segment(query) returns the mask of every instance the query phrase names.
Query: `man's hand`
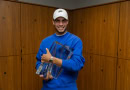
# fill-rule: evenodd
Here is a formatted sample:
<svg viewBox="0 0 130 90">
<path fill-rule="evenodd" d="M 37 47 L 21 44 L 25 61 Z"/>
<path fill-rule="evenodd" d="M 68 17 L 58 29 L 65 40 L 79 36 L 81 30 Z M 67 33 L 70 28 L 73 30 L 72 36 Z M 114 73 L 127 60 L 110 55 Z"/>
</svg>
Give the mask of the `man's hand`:
<svg viewBox="0 0 130 90">
<path fill-rule="evenodd" d="M 53 77 L 50 72 L 47 72 L 47 76 L 45 77 L 42 75 L 38 75 L 44 79 L 42 80 L 47 80 L 45 81 L 53 79 Z"/>
<path fill-rule="evenodd" d="M 52 55 L 51 54 L 49 50 L 48 49 L 47 47 L 46 49 L 47 53 L 42 55 L 41 58 L 42 62 L 49 62 L 50 59 Z"/>
</svg>

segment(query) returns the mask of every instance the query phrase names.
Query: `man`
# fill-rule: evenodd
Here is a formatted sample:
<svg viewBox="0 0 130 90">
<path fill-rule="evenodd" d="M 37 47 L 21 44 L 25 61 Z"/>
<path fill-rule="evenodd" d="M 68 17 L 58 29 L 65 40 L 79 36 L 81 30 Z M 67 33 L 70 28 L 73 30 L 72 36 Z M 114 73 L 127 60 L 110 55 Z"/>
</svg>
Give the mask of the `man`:
<svg viewBox="0 0 130 90">
<path fill-rule="evenodd" d="M 42 75 L 39 76 L 43 78 L 43 86 L 42 90 L 77 90 L 76 79 L 77 81 L 78 71 L 81 70 L 84 65 L 85 60 L 82 55 L 82 41 L 76 36 L 68 32 L 67 29 L 66 30 L 69 21 L 68 20 L 68 15 L 66 11 L 67 10 L 62 9 L 58 9 L 54 11 L 53 18 L 53 24 L 55 27 L 56 33 L 44 39 L 41 43 L 40 48 L 38 52 L 36 57 L 37 59 L 36 68 L 38 69 L 39 65 L 40 67 L 41 62 L 45 62 L 50 63 L 50 61 L 54 64 L 55 64 L 63 69 L 63 70 L 60 75 L 59 75 L 57 79 L 54 79 L 51 73 L 47 73 L 47 76 L 45 77 Z M 69 60 L 65 60 L 52 56 L 49 50 L 51 46 L 54 41 L 56 41 L 64 45 L 66 45 L 73 49 L 73 54 Z"/>
</svg>

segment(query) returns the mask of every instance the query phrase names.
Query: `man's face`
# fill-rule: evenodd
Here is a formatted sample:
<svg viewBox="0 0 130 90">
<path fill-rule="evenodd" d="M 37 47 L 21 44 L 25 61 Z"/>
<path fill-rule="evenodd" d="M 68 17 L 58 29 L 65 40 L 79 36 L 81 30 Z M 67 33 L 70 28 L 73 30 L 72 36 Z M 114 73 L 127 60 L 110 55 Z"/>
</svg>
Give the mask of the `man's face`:
<svg viewBox="0 0 130 90">
<path fill-rule="evenodd" d="M 60 35 L 65 33 L 67 25 L 68 25 L 68 20 L 66 20 L 66 19 L 62 17 L 58 17 L 57 19 L 53 20 L 53 25 L 54 25 L 56 29 L 56 33 Z"/>
</svg>

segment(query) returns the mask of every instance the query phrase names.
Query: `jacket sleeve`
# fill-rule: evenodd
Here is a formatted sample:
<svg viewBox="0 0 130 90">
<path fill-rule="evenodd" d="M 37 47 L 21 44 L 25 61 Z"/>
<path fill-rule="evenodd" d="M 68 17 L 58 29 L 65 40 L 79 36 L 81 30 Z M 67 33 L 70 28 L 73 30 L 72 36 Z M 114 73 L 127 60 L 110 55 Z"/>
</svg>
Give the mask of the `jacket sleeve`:
<svg viewBox="0 0 130 90">
<path fill-rule="evenodd" d="M 70 71 L 78 71 L 83 68 L 85 61 L 84 57 L 82 55 L 82 48 L 83 50 L 82 41 L 80 40 L 75 44 L 73 50 L 74 48 L 72 57 L 68 60 L 62 60 L 62 68 Z"/>
</svg>

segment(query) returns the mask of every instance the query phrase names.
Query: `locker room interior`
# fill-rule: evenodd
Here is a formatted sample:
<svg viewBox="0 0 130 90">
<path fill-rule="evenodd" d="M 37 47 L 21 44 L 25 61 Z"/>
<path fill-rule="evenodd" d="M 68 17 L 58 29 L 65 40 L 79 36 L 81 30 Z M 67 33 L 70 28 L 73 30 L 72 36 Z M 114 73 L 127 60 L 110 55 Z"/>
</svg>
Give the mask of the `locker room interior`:
<svg viewBox="0 0 130 90">
<path fill-rule="evenodd" d="M 36 55 L 38 51 L 40 43 L 41 43 L 42 39 L 54 33 L 55 32 L 54 27 L 52 23 L 52 17 L 53 13 L 56 8 L 63 8 L 67 10 L 69 14 L 69 22 L 68 31 L 78 36 L 82 39 L 83 43 L 83 55 L 85 58 L 85 64 L 83 69 L 79 73 L 77 82 L 78 90 L 130 90 L 130 1 L 128 0 L 65 0 L 47 0 L 43 1 L 39 0 L 0 0 L 0 90 L 40 90 L 42 86 L 42 80 L 35 74 L 36 70 L 35 67 L 36 59 Z"/>
</svg>

